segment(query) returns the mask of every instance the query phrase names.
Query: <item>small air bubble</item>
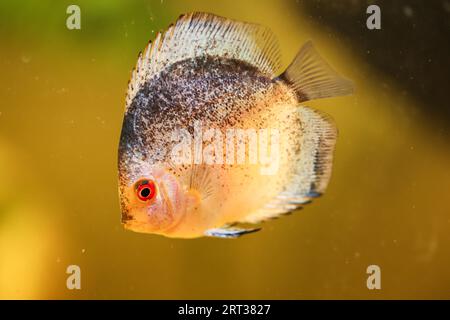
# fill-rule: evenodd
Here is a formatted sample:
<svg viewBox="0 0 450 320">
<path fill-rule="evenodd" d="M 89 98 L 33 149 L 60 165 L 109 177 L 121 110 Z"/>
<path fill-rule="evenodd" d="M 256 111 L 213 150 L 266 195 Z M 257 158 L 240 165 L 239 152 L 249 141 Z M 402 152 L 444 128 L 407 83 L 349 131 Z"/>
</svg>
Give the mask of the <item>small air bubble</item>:
<svg viewBox="0 0 450 320">
<path fill-rule="evenodd" d="M 403 8 L 403 12 L 405 15 L 406 16 L 409 18 L 413 16 L 414 14 L 414 12 L 412 8 L 408 6 L 404 6 Z"/>
<path fill-rule="evenodd" d="M 21 60 L 22 62 L 26 64 L 30 62 L 31 61 L 31 57 L 26 55 L 22 55 Z"/>
</svg>

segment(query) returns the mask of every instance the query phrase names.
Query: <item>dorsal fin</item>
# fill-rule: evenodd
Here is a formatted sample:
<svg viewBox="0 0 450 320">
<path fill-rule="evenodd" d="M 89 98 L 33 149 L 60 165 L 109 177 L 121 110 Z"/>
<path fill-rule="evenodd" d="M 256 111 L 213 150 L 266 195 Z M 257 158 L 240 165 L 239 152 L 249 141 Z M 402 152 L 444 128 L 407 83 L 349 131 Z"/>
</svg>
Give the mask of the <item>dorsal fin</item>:
<svg viewBox="0 0 450 320">
<path fill-rule="evenodd" d="M 128 88 L 126 100 L 127 109 L 136 94 L 148 80 L 152 78 L 168 66 L 178 61 L 207 55 L 212 56 L 220 56 L 235 59 L 246 62 L 256 67 L 263 73 L 273 78 L 279 68 L 280 58 L 276 39 L 269 29 L 255 24 L 235 21 L 211 14 L 195 12 L 180 16 L 175 25 L 171 25 L 164 33 L 159 33 L 153 42 L 148 44 L 144 52 L 140 54 L 135 68 L 132 73 Z"/>
</svg>

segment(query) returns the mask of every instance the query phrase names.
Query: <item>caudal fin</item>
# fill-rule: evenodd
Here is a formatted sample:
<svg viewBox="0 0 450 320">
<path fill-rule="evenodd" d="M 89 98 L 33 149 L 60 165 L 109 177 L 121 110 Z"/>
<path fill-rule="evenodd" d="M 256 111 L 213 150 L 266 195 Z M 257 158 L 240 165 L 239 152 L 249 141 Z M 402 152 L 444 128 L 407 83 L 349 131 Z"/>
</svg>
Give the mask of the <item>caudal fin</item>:
<svg viewBox="0 0 450 320">
<path fill-rule="evenodd" d="M 279 78 L 287 82 L 296 92 L 300 102 L 316 99 L 347 95 L 353 93 L 353 85 L 351 81 L 339 75 L 318 53 L 314 48 L 312 42 L 308 41 L 301 49 L 293 61 L 286 70 Z"/>
</svg>

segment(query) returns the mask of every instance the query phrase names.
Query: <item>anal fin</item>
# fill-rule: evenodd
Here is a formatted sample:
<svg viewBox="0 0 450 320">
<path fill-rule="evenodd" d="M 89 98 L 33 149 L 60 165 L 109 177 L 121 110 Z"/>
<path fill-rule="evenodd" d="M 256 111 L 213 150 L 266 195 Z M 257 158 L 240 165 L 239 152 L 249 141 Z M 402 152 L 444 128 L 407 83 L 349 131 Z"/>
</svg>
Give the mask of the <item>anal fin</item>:
<svg viewBox="0 0 450 320">
<path fill-rule="evenodd" d="M 205 232 L 205 235 L 210 237 L 227 238 L 237 238 L 243 235 L 259 231 L 262 228 L 256 228 L 246 229 L 238 227 L 228 226 L 228 225 L 221 228 L 216 228 L 210 229 Z"/>
</svg>

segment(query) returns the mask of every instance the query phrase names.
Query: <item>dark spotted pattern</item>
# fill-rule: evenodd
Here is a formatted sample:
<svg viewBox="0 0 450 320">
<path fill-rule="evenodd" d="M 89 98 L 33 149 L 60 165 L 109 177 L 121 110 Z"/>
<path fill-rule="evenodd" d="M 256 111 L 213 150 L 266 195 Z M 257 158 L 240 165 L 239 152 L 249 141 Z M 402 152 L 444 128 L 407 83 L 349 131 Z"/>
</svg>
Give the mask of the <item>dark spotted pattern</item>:
<svg viewBox="0 0 450 320">
<path fill-rule="evenodd" d="M 165 162 L 170 155 L 171 146 L 170 141 L 172 132 L 178 128 L 186 128 L 193 134 L 193 124 L 195 120 L 201 120 L 203 125 L 221 128 L 244 128 L 244 120 L 249 113 L 259 112 L 255 108 L 265 106 L 260 102 L 268 95 L 273 95 L 279 85 L 261 73 L 254 66 L 235 60 L 208 56 L 201 58 L 186 60 L 174 64 L 152 80 L 141 90 L 136 95 L 124 118 L 119 150 L 120 173 L 126 173 L 126 179 L 134 176 L 133 170 L 140 160 L 148 163 Z"/>
</svg>

